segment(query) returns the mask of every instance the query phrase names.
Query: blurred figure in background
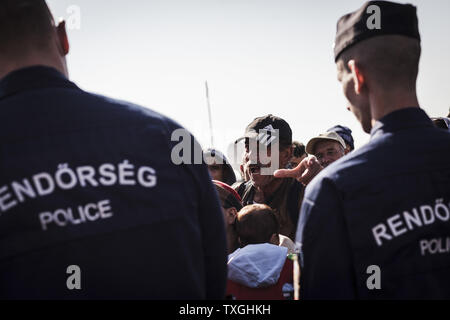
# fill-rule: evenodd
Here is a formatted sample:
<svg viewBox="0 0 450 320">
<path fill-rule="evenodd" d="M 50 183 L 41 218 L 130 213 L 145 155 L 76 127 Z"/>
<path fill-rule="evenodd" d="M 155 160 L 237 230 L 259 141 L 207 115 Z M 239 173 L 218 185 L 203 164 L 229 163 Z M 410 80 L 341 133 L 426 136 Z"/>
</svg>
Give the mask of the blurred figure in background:
<svg viewBox="0 0 450 320">
<path fill-rule="evenodd" d="M 210 174 L 213 181 L 214 180 L 221 181 L 231 186 L 236 182 L 236 177 L 234 171 L 232 167 L 223 153 L 218 150 L 209 148 L 204 153 L 204 158 L 208 168 Z"/>
<path fill-rule="evenodd" d="M 433 117 L 435 118 L 431 118 L 436 127 L 448 130 L 450 130 L 450 118 L 446 117 Z"/>
<path fill-rule="evenodd" d="M 345 154 L 347 154 L 352 151 L 354 150 L 354 140 L 352 134 L 352 130 L 345 126 L 339 125 L 337 125 L 327 130 L 327 132 L 335 132 L 344 140 L 345 144 Z"/>
<path fill-rule="evenodd" d="M 292 157 L 290 161 L 290 168 L 294 168 L 298 166 L 302 160 L 306 158 L 308 155 L 306 152 L 305 146 L 304 144 L 297 141 L 293 141 L 292 146 L 293 150 L 292 151 Z"/>
</svg>

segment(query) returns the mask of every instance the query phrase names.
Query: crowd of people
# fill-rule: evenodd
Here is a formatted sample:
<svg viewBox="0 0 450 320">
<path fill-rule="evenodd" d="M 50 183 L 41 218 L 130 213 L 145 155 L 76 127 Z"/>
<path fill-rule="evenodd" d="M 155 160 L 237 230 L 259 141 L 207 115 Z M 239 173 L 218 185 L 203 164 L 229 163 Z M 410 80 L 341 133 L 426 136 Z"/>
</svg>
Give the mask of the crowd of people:
<svg viewBox="0 0 450 320">
<path fill-rule="evenodd" d="M 340 123 L 308 140 L 294 141 L 292 129 L 286 120 L 271 114 L 254 118 L 236 143 L 244 143 L 245 149 L 237 176 L 225 154 L 215 149 L 204 150 L 202 163 L 187 160 L 177 164 L 172 161 L 175 142 L 170 136 L 182 126 L 150 109 L 83 91 L 69 80 L 65 57 L 70 50 L 63 20 L 56 25 L 44 0 L 5 0 L 0 3 L 0 279 L 0 299 L 294 299 L 361 299 L 450 298 L 450 143 L 449 116 L 430 119 L 417 102 L 416 83 L 421 48 L 416 7 L 385 1 L 370 1 L 338 20 L 334 53 L 338 76 L 351 110 L 371 138 L 368 144 L 356 149 L 351 130 Z M 381 287 L 367 285 L 371 265 L 381 270 Z M 380 29 L 371 27 L 373 5 L 381 11 Z M 74 265 L 82 274 L 68 277 Z M 196 157 L 184 149 L 183 159 Z M 190 136 L 193 148 L 198 143 Z"/>
<path fill-rule="evenodd" d="M 297 141 L 292 141 L 292 131 L 287 121 L 272 115 L 255 118 L 247 128 L 244 137 L 236 142 L 243 140 L 245 144 L 245 152 L 239 178 L 237 178 L 228 160 L 220 151 L 212 149 L 205 150 L 204 155 L 212 180 L 216 187 L 222 208 L 226 229 L 229 260 L 228 296 L 240 299 L 281 299 L 285 297 L 293 297 L 293 255 L 296 251 L 294 241 L 299 212 L 305 185 L 293 178 L 278 179 L 271 174 L 261 174 L 261 168 L 270 164 L 262 164 L 258 155 L 251 160 L 250 141 L 253 132 L 257 132 L 265 128 L 270 128 L 275 135 L 277 129 L 281 143 L 277 144 L 265 144 L 260 140 L 265 138 L 264 135 L 256 135 L 257 152 L 264 148 L 265 154 L 271 154 L 272 148 L 280 148 L 278 165 L 276 169 L 287 168 L 294 169 L 309 155 L 313 155 L 319 162 L 320 168 L 324 168 L 354 149 L 354 141 L 349 128 L 339 125 L 330 128 L 327 132 L 311 139 L 306 145 Z M 270 261 L 271 256 L 276 260 L 280 251 L 284 257 L 279 267 L 274 269 L 275 262 Z M 243 264 L 237 257 L 251 260 Z M 276 275 L 272 282 L 262 281 L 272 277 Z M 279 277 L 286 272 L 290 277 Z M 273 246 L 286 247 L 284 251 Z M 249 245 L 258 245 L 251 250 Z M 283 284 L 287 284 L 283 295 Z M 260 278 L 264 280 L 249 283 Z M 240 277 L 235 276 L 237 271 Z M 238 268 L 234 267 L 237 262 Z"/>
<path fill-rule="evenodd" d="M 269 205 L 274 211 L 280 224 L 280 230 L 281 234 L 293 240 L 295 236 L 295 231 L 298 221 L 298 216 L 304 189 L 307 183 L 302 183 L 293 178 L 277 179 L 273 174 L 275 170 L 285 168 L 292 169 L 298 167 L 301 162 L 310 155 L 315 156 L 309 159 L 317 159 L 318 164 L 313 168 L 316 172 L 342 157 L 354 149 L 354 141 L 349 128 L 342 125 L 338 125 L 311 139 L 306 146 L 302 143 L 292 140 L 292 131 L 289 124 L 284 120 L 271 114 L 256 118 L 246 129 L 246 136 L 236 141 L 236 143 L 243 140 L 245 144 L 245 152 L 243 158 L 243 162 L 240 166 L 240 175 L 237 177 L 228 159 L 218 150 L 209 148 L 203 152 L 212 180 L 220 181 L 232 187 L 237 193 L 240 202 L 244 206 L 256 203 Z M 259 140 L 255 143 L 256 147 L 254 160 L 250 149 L 251 134 L 265 128 L 271 128 L 274 134 L 277 129 L 281 138 L 280 143 L 275 145 L 261 143 Z M 270 166 L 270 163 L 262 163 L 258 153 L 264 147 L 264 154 L 271 154 L 272 147 L 279 148 L 278 166 L 269 174 L 261 174 L 261 168 Z M 264 139 L 264 135 L 258 135 L 255 139 Z"/>
</svg>

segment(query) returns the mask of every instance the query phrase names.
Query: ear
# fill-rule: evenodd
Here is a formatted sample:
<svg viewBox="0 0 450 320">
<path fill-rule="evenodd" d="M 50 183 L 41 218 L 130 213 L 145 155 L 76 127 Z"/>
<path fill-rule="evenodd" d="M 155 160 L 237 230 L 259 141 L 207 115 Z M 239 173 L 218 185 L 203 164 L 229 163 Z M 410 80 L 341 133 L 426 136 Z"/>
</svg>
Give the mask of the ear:
<svg viewBox="0 0 450 320">
<path fill-rule="evenodd" d="M 277 247 L 280 243 L 279 234 L 272 234 L 272 235 L 269 242 L 270 243 L 274 245 L 277 245 Z"/>
<path fill-rule="evenodd" d="M 362 73 L 360 68 L 356 64 L 355 60 L 351 60 L 348 62 L 348 66 L 350 70 L 354 83 L 354 87 L 355 93 L 359 95 L 361 93 L 362 89 L 365 84 L 365 79 Z"/>
<path fill-rule="evenodd" d="M 66 34 L 65 22 L 63 19 L 58 25 L 56 28 L 56 31 L 63 55 L 66 56 L 69 52 L 69 43 L 67 33 Z"/>
</svg>

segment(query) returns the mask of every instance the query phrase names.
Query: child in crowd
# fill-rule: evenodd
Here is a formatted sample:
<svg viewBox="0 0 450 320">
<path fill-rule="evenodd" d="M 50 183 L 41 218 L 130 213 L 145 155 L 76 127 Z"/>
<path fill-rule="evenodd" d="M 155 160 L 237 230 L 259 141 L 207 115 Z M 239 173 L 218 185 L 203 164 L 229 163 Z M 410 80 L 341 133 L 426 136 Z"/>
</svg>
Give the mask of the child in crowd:
<svg viewBox="0 0 450 320">
<path fill-rule="evenodd" d="M 237 299 L 273 299 L 283 299 L 283 285 L 293 283 L 293 262 L 287 257 L 288 253 L 288 249 L 283 246 L 279 246 L 280 241 L 279 236 L 279 224 L 273 211 L 269 206 L 261 204 L 253 204 L 245 207 L 239 211 L 236 221 L 236 230 L 241 247 L 229 255 L 228 266 L 228 276 L 227 295 Z"/>
</svg>

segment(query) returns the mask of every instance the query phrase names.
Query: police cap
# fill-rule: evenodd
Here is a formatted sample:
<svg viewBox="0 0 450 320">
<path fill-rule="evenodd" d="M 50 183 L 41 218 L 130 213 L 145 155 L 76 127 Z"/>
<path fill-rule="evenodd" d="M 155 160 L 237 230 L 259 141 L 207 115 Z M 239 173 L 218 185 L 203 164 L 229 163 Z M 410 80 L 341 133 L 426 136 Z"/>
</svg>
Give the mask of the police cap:
<svg viewBox="0 0 450 320">
<path fill-rule="evenodd" d="M 338 20 L 336 37 L 334 47 L 334 53 L 335 61 L 337 61 L 341 53 L 352 46 L 362 41 L 376 36 L 389 35 L 402 35 L 408 37 L 414 38 L 420 41 L 420 36 L 418 26 L 418 20 L 416 12 L 416 7 L 410 4 L 402 4 L 386 1 L 367 1 L 359 10 L 345 15 Z"/>
</svg>

